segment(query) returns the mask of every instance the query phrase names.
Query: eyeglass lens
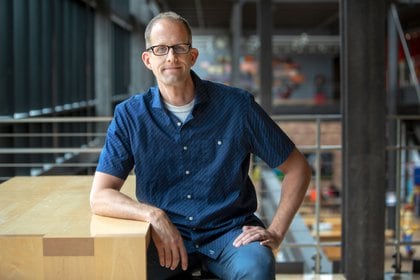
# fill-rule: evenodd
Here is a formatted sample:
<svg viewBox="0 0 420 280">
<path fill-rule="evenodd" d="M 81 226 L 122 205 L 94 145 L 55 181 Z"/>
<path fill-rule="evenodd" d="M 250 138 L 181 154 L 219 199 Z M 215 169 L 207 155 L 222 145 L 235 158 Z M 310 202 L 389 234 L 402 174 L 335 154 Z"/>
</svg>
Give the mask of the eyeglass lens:
<svg viewBox="0 0 420 280">
<path fill-rule="evenodd" d="M 176 45 L 170 46 L 166 45 L 162 45 L 154 46 L 150 48 L 155 55 L 166 55 L 169 51 L 170 48 L 172 48 L 175 53 L 180 54 L 184 54 L 188 52 L 190 48 L 190 44 L 178 44 Z"/>
</svg>

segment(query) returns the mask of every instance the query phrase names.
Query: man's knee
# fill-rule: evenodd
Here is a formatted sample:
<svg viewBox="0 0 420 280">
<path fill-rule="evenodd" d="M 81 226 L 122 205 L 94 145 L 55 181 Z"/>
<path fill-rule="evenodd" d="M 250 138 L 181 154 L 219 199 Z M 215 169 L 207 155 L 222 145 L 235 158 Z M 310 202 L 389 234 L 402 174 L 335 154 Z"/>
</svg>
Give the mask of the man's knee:
<svg viewBox="0 0 420 280">
<path fill-rule="evenodd" d="M 258 244 L 254 248 L 252 255 L 250 255 L 236 259 L 235 264 L 231 267 L 232 271 L 231 270 L 232 275 L 231 279 L 260 279 L 269 280 L 275 278 L 275 260 L 274 256 L 269 248 L 265 247 Z M 258 246 L 261 246 L 259 249 Z"/>
<path fill-rule="evenodd" d="M 252 259 L 244 261 L 241 264 L 237 264 L 234 273 L 235 275 L 233 279 L 274 279 L 275 273 L 275 264 L 273 258 L 267 258 L 263 259 Z"/>
</svg>

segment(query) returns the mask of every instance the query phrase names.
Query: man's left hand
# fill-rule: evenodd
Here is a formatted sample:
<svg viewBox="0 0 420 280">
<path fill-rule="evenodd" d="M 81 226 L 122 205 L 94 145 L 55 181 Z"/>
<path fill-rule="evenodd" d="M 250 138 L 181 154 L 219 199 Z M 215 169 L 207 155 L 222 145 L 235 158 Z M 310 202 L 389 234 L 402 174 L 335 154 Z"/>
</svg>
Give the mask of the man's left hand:
<svg viewBox="0 0 420 280">
<path fill-rule="evenodd" d="M 283 238 L 277 236 L 272 232 L 262 227 L 258 226 L 243 226 L 243 232 L 233 241 L 233 246 L 238 247 L 248 244 L 255 241 L 260 241 L 260 244 L 270 247 L 273 250 L 277 250 L 281 243 Z"/>
</svg>

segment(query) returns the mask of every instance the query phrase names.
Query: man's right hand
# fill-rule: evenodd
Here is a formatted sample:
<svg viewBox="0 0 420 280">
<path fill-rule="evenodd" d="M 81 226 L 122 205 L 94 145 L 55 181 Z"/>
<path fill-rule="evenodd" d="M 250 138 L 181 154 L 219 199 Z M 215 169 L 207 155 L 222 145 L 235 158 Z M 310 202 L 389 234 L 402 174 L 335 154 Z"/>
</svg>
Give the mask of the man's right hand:
<svg viewBox="0 0 420 280">
<path fill-rule="evenodd" d="M 174 270 L 180 263 L 183 270 L 186 270 L 188 265 L 188 256 L 181 236 L 178 230 L 168 217 L 164 211 L 160 209 L 150 205 L 136 201 L 120 192 L 124 182 L 123 180 L 114 176 L 96 171 L 90 197 L 91 208 L 94 214 L 112 217 L 136 220 L 145 221 L 150 223 L 152 230 L 152 238 L 158 251 L 159 258 L 161 266 Z"/>
<path fill-rule="evenodd" d="M 175 226 L 169 219 L 165 212 L 157 208 L 152 215 L 150 222 L 152 229 L 152 238 L 158 252 L 160 265 L 163 267 L 169 268 L 173 270 L 177 268 L 180 263 L 182 268 L 185 272 L 188 266 L 188 256 L 184 245 L 183 240 L 178 230 Z"/>
</svg>

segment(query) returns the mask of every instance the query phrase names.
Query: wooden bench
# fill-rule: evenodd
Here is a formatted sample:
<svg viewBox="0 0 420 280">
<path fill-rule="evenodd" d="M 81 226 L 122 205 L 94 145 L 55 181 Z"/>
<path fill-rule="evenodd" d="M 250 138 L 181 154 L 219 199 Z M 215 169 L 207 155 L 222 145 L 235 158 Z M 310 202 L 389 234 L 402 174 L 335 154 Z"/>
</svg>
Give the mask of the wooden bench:
<svg viewBox="0 0 420 280">
<path fill-rule="evenodd" d="M 150 239 L 148 223 L 136 221 L 108 218 L 92 215 L 90 211 L 89 196 L 93 176 L 45 176 L 41 177 L 15 177 L 0 185 L 0 279 L 146 279 L 146 252 Z M 131 197 L 135 197 L 135 178 L 131 175 L 124 185 L 122 191 Z"/>
</svg>

